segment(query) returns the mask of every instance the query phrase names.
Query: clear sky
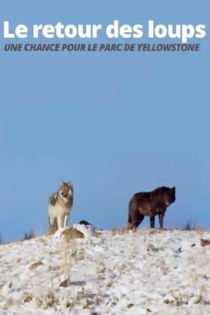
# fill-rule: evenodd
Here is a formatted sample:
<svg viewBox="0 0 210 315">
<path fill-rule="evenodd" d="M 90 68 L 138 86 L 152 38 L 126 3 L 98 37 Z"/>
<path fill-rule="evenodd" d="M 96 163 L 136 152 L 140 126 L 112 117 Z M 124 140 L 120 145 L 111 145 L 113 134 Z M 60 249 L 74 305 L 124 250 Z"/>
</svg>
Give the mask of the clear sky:
<svg viewBox="0 0 210 315">
<path fill-rule="evenodd" d="M 61 180 L 73 180 L 75 195 L 74 205 L 69 224 L 85 219 L 102 228 L 110 228 L 127 223 L 128 202 L 135 191 L 152 190 L 158 186 L 177 186 L 177 201 L 166 211 L 166 226 L 182 226 L 189 218 L 204 228 L 210 228 L 210 92 L 209 79 L 210 68 L 209 15 L 210 9 L 209 0 L 159 1 L 122 0 L 118 1 L 47 1 L 9 0 L 0 2 L 1 35 L 4 20 L 9 20 L 12 26 L 23 23 L 29 25 L 63 22 L 64 24 L 95 23 L 106 25 L 117 19 L 123 24 L 146 24 L 149 19 L 154 19 L 157 24 L 207 24 L 207 35 L 205 39 L 193 41 L 201 44 L 201 51 L 196 53 L 114 52 L 74 53 L 70 52 L 62 53 L 12 53 L 2 51 L 5 41 L 1 40 L 0 61 L 0 187 L 0 231 L 5 241 L 21 238 L 25 232 L 34 229 L 39 233 L 44 233 L 48 226 L 47 211 L 47 202 L 49 195 L 57 190 Z M 118 40 L 118 42 L 148 43 L 146 36 L 139 40 Z M 97 40 L 90 41 L 101 43 L 109 41 L 102 32 Z M 36 42 L 30 37 L 26 40 L 20 40 L 16 42 L 31 43 Z M 149 221 L 146 217 L 141 227 L 149 226 Z M 59 43 L 82 41 L 65 39 Z M 35 41 L 42 43 L 50 41 L 41 39 Z"/>
</svg>

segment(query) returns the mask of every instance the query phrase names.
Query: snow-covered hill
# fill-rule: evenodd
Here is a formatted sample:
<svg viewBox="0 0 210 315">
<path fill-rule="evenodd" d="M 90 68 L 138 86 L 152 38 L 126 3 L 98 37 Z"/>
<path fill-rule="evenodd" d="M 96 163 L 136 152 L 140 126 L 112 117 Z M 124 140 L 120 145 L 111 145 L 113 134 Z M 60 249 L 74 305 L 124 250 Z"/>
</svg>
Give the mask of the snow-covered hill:
<svg viewBox="0 0 210 315">
<path fill-rule="evenodd" d="M 200 243 L 201 238 L 210 239 L 210 231 L 162 231 L 140 230 L 135 233 L 131 232 L 122 234 L 111 231 L 103 231 L 98 236 L 91 230 L 83 231 L 85 238 L 77 239 L 67 242 L 61 237 L 63 231 L 58 231 L 54 236 L 40 237 L 22 242 L 11 243 L 0 246 L 0 315 L 42 315 L 47 314 L 52 315 L 57 314 L 100 315 L 107 314 L 138 315 L 145 314 L 170 315 L 174 314 L 205 315 L 210 314 L 210 245 L 202 247 Z"/>
</svg>

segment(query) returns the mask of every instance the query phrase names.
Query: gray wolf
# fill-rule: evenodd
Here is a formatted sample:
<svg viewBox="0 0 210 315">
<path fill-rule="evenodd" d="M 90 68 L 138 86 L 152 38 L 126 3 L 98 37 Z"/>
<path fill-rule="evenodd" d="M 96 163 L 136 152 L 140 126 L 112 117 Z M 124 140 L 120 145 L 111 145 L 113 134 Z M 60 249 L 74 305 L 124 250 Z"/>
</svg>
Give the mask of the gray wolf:
<svg viewBox="0 0 210 315">
<path fill-rule="evenodd" d="M 175 202 L 176 198 L 176 188 L 172 186 L 172 188 L 163 186 L 155 189 L 155 190 L 148 192 L 139 192 L 134 194 L 129 203 L 128 225 L 132 228 L 136 229 L 143 220 L 145 216 L 150 216 L 150 228 L 155 228 L 155 216 L 158 215 L 159 219 L 159 226 L 162 230 L 163 226 L 164 216 L 167 208 L 173 203 Z"/>
<path fill-rule="evenodd" d="M 54 231 L 62 227 L 66 228 L 68 223 L 69 217 L 73 204 L 74 191 L 72 181 L 66 182 L 61 181 L 59 189 L 56 193 L 53 193 L 50 197 L 48 201 L 48 216 L 50 227 L 54 229 Z"/>
</svg>

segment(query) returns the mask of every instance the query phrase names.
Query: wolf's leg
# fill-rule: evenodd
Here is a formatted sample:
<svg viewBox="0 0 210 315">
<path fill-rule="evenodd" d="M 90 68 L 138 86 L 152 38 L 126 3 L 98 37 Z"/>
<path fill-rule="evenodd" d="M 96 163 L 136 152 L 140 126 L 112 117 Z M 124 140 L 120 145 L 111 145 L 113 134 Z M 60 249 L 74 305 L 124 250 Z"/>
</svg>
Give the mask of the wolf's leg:
<svg viewBox="0 0 210 315">
<path fill-rule="evenodd" d="M 150 228 L 155 228 L 155 216 L 151 216 L 153 217 L 150 217 Z"/>
<path fill-rule="evenodd" d="M 159 228 L 162 229 L 163 229 L 164 213 L 163 212 L 158 214 L 159 218 Z"/>
<path fill-rule="evenodd" d="M 62 216 L 57 216 L 57 225 L 59 230 L 62 226 L 62 218 L 63 220 Z"/>
<path fill-rule="evenodd" d="M 140 225 L 144 218 L 144 215 L 140 214 L 139 213 L 137 218 L 137 216 L 133 216 L 133 219 L 132 217 L 130 224 L 131 222 L 131 228 L 133 229 L 137 229 L 139 225 Z"/>
<path fill-rule="evenodd" d="M 58 227 L 57 225 L 57 221 L 55 217 L 48 217 L 49 225 L 47 232 L 47 235 L 51 235 L 55 233 L 57 231 Z"/>
<path fill-rule="evenodd" d="M 57 225 L 57 221 L 56 218 L 52 218 L 52 216 L 50 220 L 50 217 L 48 217 L 49 222 L 49 226 L 47 231 L 46 234 L 46 235 L 50 236 L 48 235 L 53 235 L 57 230 L 58 229 Z"/>
<path fill-rule="evenodd" d="M 68 224 L 69 214 L 66 214 L 64 217 L 64 226 L 62 227 L 66 228 Z"/>
<path fill-rule="evenodd" d="M 53 225 L 52 226 L 55 231 L 57 231 L 58 228 L 57 221 L 55 218 Z"/>
<path fill-rule="evenodd" d="M 57 223 L 56 217 L 48 217 L 49 225 L 53 227 L 56 227 Z"/>
</svg>

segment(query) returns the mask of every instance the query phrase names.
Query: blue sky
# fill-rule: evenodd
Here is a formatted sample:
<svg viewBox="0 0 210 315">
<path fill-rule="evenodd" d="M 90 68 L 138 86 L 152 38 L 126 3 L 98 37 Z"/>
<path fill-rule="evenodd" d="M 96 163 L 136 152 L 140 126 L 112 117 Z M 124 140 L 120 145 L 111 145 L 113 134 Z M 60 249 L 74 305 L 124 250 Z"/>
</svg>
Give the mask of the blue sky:
<svg viewBox="0 0 210 315">
<path fill-rule="evenodd" d="M 202 40 L 193 40 L 197 43 L 201 43 L 201 50 L 197 53 L 154 53 L 149 52 L 93 53 L 10 53 L 2 51 L 5 41 L 1 41 L 0 59 L 1 61 L 0 126 L 0 231 L 5 241 L 22 238 L 24 232 L 34 229 L 39 233 L 43 233 L 47 228 L 47 201 L 50 194 L 56 191 L 61 180 L 73 180 L 75 195 L 74 205 L 69 224 L 85 219 L 100 227 L 109 228 L 127 223 L 128 202 L 134 192 L 144 190 L 151 190 L 159 186 L 177 186 L 177 201 L 167 210 L 165 226 L 181 226 L 189 219 L 208 229 L 210 225 L 210 156 L 209 135 L 210 102 L 209 75 L 210 71 L 209 50 L 209 1 L 130 1 L 40 1 L 15 1 L 7 0 L 0 3 L 1 35 L 4 20 L 9 20 L 12 26 L 23 23 L 29 26 L 40 23 L 44 24 L 62 22 L 66 24 L 88 23 L 111 24 L 116 18 L 123 24 L 147 24 L 148 19 L 154 19 L 157 24 L 206 24 L 207 37 Z M 102 32 L 97 40 L 87 41 L 97 43 L 110 42 Z M 145 36 L 142 40 L 127 40 L 127 42 L 149 43 Z M 149 226 L 149 221 L 146 217 L 141 227 Z M 28 39 L 16 42 L 35 42 L 29 35 Z M 74 42 L 67 39 L 62 41 L 51 40 L 51 42 Z M 41 39 L 40 43 L 47 42 Z"/>
</svg>

